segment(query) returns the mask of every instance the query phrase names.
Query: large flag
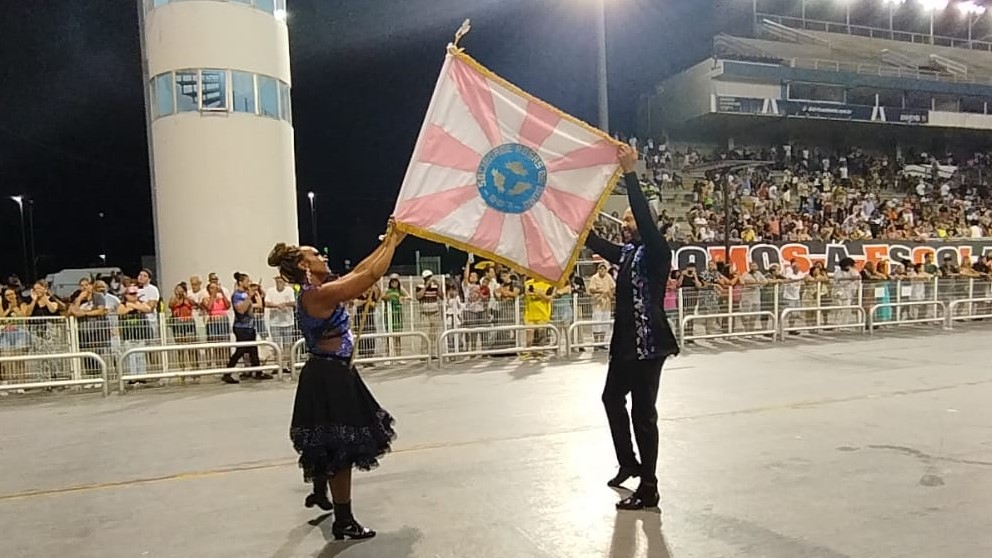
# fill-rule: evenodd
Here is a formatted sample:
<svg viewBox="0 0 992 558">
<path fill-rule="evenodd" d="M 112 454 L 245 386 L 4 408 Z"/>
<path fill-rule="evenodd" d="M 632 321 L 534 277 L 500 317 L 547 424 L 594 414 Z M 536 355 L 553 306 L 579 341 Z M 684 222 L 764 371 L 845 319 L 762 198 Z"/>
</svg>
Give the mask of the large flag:
<svg viewBox="0 0 992 558">
<path fill-rule="evenodd" d="M 484 256 L 555 284 L 564 283 L 601 208 L 622 173 L 617 160 L 618 143 L 604 133 L 564 113 L 507 82 L 455 47 L 450 46 L 394 210 L 398 230 Z"/>
</svg>

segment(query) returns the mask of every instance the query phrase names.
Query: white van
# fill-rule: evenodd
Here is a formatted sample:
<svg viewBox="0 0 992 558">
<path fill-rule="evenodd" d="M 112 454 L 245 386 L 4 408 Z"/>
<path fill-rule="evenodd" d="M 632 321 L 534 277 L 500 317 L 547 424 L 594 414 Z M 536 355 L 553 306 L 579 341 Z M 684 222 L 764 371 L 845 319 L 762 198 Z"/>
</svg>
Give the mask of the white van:
<svg viewBox="0 0 992 558">
<path fill-rule="evenodd" d="M 57 296 L 61 298 L 66 299 L 74 292 L 78 289 L 79 281 L 84 278 L 94 279 L 98 276 L 109 276 L 115 273 L 120 273 L 122 269 L 114 267 L 100 268 L 65 269 L 53 274 L 47 275 L 46 280 L 50 286 L 52 292 Z"/>
</svg>

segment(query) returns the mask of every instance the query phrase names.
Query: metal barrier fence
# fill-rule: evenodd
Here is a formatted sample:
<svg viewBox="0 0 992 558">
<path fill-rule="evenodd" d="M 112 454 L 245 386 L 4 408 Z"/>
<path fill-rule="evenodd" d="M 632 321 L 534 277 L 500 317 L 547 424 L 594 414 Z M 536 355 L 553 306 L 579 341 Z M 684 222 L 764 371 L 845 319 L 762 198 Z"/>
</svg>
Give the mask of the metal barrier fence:
<svg viewBox="0 0 992 558">
<path fill-rule="evenodd" d="M 262 364 L 258 366 L 209 368 L 186 370 L 171 370 L 160 372 L 146 372 L 147 363 L 146 358 L 154 354 L 159 354 L 180 349 L 175 346 L 166 346 L 136 347 L 126 350 L 121 357 L 121 371 L 118 382 L 118 389 L 122 395 L 125 391 L 126 382 L 136 382 L 159 379 L 193 377 L 239 373 L 264 372 L 274 372 L 281 377 L 282 365 L 281 350 L 277 344 L 270 341 L 261 340 L 229 343 L 218 343 L 196 344 L 183 346 L 182 350 L 196 351 L 217 349 L 226 351 L 230 349 L 270 347 L 276 355 L 276 362 L 272 364 Z M 127 374 L 129 367 L 143 371 L 139 373 Z"/>
<path fill-rule="evenodd" d="M 757 336 L 773 336 L 778 333 L 778 318 L 773 312 L 765 311 L 750 311 L 745 312 L 699 315 L 692 315 L 684 317 L 680 323 L 679 336 L 684 342 L 699 340 Z M 701 321 L 704 320 L 721 320 L 727 322 L 726 331 L 712 333 L 696 334 L 691 331 L 687 334 L 688 327 L 694 321 Z M 734 330 L 734 320 L 738 318 L 750 320 L 755 323 L 761 323 L 768 319 L 768 327 L 748 328 Z"/>
<path fill-rule="evenodd" d="M 19 383 L 6 383 L 0 386 L 0 393 L 18 392 L 30 389 L 42 389 L 68 387 L 78 387 L 101 386 L 104 397 L 109 395 L 109 384 L 106 361 L 99 355 L 92 352 L 73 352 L 73 353 L 11 356 L 0 356 L 0 366 L 14 364 L 50 361 L 66 361 L 72 359 L 89 359 L 96 363 L 99 370 L 99 376 L 95 378 L 79 378 L 60 380 L 27 381 Z"/>
<path fill-rule="evenodd" d="M 592 320 L 588 321 L 578 321 L 571 324 L 568 328 L 566 334 L 566 355 L 570 355 L 574 350 L 589 348 L 598 349 L 604 349 L 609 347 L 610 343 L 610 336 L 613 324 L 613 320 Z M 593 335 L 593 341 L 589 342 L 583 341 L 582 332 L 583 328 L 591 328 Z"/>
<path fill-rule="evenodd" d="M 359 343 L 364 340 L 369 339 L 373 340 L 400 341 L 404 339 L 411 338 L 419 340 L 421 348 L 426 348 L 426 351 L 400 352 L 396 353 L 391 356 L 370 356 L 363 357 L 356 355 L 353 364 L 396 363 L 414 361 L 424 361 L 429 365 L 432 359 L 430 348 L 432 345 L 426 333 L 415 331 L 408 332 L 364 334 L 358 338 Z M 294 380 L 298 370 L 302 369 L 308 357 L 305 348 L 305 339 L 298 339 L 291 347 L 289 353 L 289 370 Z"/>
<path fill-rule="evenodd" d="M 87 373 L 83 375 L 80 360 L 61 358 L 63 354 L 83 352 L 74 341 L 76 337 L 69 319 L 64 317 L 39 317 L 35 318 L 0 318 L 0 390 L 4 384 L 37 384 L 77 380 L 86 377 L 99 377 L 101 372 L 100 365 L 87 359 Z M 7 357 L 21 357 L 23 356 L 52 357 L 13 360 Z"/>
<path fill-rule="evenodd" d="M 967 299 L 951 301 L 947 309 L 947 327 L 952 329 L 954 321 L 980 320 L 992 319 L 992 298 L 970 298 Z M 958 306 L 968 305 L 969 309 L 966 313 L 957 313 Z M 984 311 L 975 312 L 975 305 L 979 305 Z"/>
<path fill-rule="evenodd" d="M 804 308 L 784 308 L 779 319 L 779 337 L 784 340 L 786 334 L 797 334 L 804 331 L 815 331 L 841 329 L 859 329 L 863 332 L 866 326 L 867 311 L 861 306 L 852 306 L 845 306 Z M 845 323 L 822 323 L 810 325 L 805 322 L 805 316 L 814 311 L 818 316 L 827 311 L 854 311 L 858 317 L 856 321 Z M 796 314 L 806 325 L 799 326 L 789 325 L 796 323 L 788 319 Z"/>
<path fill-rule="evenodd" d="M 671 280 L 663 303 L 683 344 L 707 340 L 771 335 L 780 340 L 789 334 L 844 329 L 868 331 L 881 327 L 901 327 L 908 324 L 944 323 L 946 328 L 959 321 L 992 319 L 992 280 L 986 276 L 933 278 L 924 274 L 893 280 L 836 279 L 822 274 L 799 281 L 764 280 L 755 273 L 728 278 L 706 270 L 681 280 L 681 289 Z M 465 314 L 455 294 L 458 283 L 437 275 L 438 298 L 422 297 L 423 278 L 409 278 L 403 286 L 392 282 L 362 320 L 360 308 L 353 308 L 354 327 L 360 334 L 355 363 L 362 364 L 451 359 L 469 356 L 564 352 L 570 356 L 580 349 L 609 347 L 614 306 L 609 294 L 616 284 L 591 272 L 572 294 L 557 293 L 550 303 L 551 322 L 538 328 L 545 337 L 539 350 L 527 346 L 525 318 L 530 303 L 520 295 L 523 289 L 495 289 L 515 296 L 489 298 L 482 311 Z M 106 366 L 109 381 L 118 384 L 126 359 L 144 354 L 144 379 L 213 375 L 227 368 L 233 336 L 229 317 L 194 314 L 192 318 L 168 317 L 163 313 L 146 315 L 140 320 L 117 315 L 116 309 L 103 317 L 0 318 L 0 385 L 30 385 L 101 378 L 103 365 L 95 359 L 84 357 L 62 358 L 65 353 L 96 353 Z M 296 373 L 304 356 L 297 345 L 301 335 L 293 316 L 259 312 L 255 325 L 268 370 Z M 1 359 L 11 357 L 59 354 L 59 358 Z M 127 363 L 129 376 L 137 376 L 135 362 Z"/>
<path fill-rule="evenodd" d="M 873 305 L 868 313 L 867 320 L 867 329 L 869 334 L 873 334 L 875 329 L 878 325 L 897 324 L 916 324 L 935 323 L 946 324 L 948 318 L 947 309 L 947 305 L 942 301 L 915 301 L 915 302 L 885 303 Z M 904 314 L 900 312 L 896 313 L 894 318 L 880 323 L 876 320 L 875 316 L 882 310 L 891 309 L 900 309 L 903 308 L 933 308 L 934 312 L 932 317 L 910 317 L 906 319 Z M 939 308 L 941 312 L 936 312 Z"/>
<path fill-rule="evenodd" d="M 445 359 L 511 354 L 545 353 L 549 352 L 556 353 L 560 352 L 560 336 L 558 328 L 551 324 L 533 324 L 519 326 L 497 326 L 489 329 L 495 333 L 506 332 L 514 335 L 516 341 L 512 347 L 460 350 L 460 344 L 465 342 L 467 336 L 479 334 L 477 329 L 465 328 L 448 330 L 442 333 L 438 342 L 438 366 L 443 368 Z M 538 340 L 538 332 L 547 332 L 552 340 L 548 343 L 542 343 L 543 339 Z M 525 333 L 526 340 L 524 344 L 520 344 L 521 336 L 517 333 Z"/>
</svg>

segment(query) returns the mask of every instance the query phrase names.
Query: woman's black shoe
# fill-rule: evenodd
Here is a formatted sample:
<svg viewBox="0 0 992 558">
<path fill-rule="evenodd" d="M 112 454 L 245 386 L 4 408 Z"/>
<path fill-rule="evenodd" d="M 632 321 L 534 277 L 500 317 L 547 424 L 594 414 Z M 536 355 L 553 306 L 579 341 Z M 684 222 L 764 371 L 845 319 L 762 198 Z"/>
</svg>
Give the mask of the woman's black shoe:
<svg viewBox="0 0 992 558">
<path fill-rule="evenodd" d="M 235 378 L 230 374 L 226 374 L 222 376 L 222 380 L 224 383 L 231 384 L 239 384 L 240 382 L 239 380 Z"/>
<path fill-rule="evenodd" d="M 622 483 L 631 478 L 635 478 L 639 476 L 639 474 L 636 470 L 621 468 L 620 469 L 617 475 L 607 483 L 609 487 L 617 488 L 621 488 Z"/>
<path fill-rule="evenodd" d="M 265 372 L 256 372 L 254 378 L 257 380 L 269 380 L 274 379 L 272 375 Z"/>
<path fill-rule="evenodd" d="M 335 523 L 332 528 L 332 534 L 336 540 L 343 540 L 346 538 L 358 540 L 371 538 L 376 536 L 376 532 L 359 524 L 356 520 L 352 519 L 349 523 L 341 525 Z"/>
<path fill-rule="evenodd" d="M 657 507 L 660 501 L 660 497 L 656 487 L 647 488 L 641 487 L 630 496 L 621 501 L 616 504 L 617 510 L 640 510 Z"/>
<path fill-rule="evenodd" d="M 319 507 L 323 511 L 333 511 L 333 505 L 326 495 L 320 495 L 311 493 L 306 497 L 305 504 L 305 508 L 311 508 L 315 506 Z"/>
</svg>

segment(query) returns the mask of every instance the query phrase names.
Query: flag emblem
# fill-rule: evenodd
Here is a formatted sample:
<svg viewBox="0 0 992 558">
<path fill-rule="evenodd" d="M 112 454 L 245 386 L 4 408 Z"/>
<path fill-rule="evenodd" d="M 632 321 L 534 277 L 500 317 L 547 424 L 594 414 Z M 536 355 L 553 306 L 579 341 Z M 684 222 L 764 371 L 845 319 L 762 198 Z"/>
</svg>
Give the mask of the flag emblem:
<svg viewBox="0 0 992 558">
<path fill-rule="evenodd" d="M 483 157 L 476 178 L 480 194 L 488 206 L 500 212 L 518 214 L 531 209 L 541 197 L 547 181 L 547 170 L 543 161 L 535 151 L 521 144 L 505 144 L 495 148 Z"/>
<path fill-rule="evenodd" d="M 479 254 L 555 284 L 565 280 L 599 211 L 621 174 L 617 158 L 617 143 L 607 135 L 537 99 L 494 74 L 457 48 L 449 49 L 393 213 L 398 227 L 405 232 Z"/>
</svg>

